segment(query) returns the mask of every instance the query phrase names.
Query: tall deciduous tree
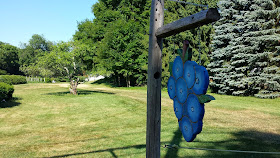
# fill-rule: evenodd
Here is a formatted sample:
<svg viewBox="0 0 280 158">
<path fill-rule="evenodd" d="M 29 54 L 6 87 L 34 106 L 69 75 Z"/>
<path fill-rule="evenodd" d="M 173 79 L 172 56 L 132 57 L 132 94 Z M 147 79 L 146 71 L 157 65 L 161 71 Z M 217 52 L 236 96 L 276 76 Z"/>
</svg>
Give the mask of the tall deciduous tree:
<svg viewBox="0 0 280 158">
<path fill-rule="evenodd" d="M 229 0 L 225 1 L 220 1 L 219 6 L 221 10 L 222 19 L 215 24 L 215 35 L 214 35 L 212 60 L 210 64 L 208 65 L 213 82 L 210 85 L 213 91 L 220 94 L 241 95 L 254 95 L 261 98 L 274 98 L 280 96 L 280 49 L 279 45 L 280 35 L 280 29 L 279 25 L 280 13 L 279 0 L 253 0 L 249 1 L 239 0 Z"/>
<path fill-rule="evenodd" d="M 110 74 L 120 86 L 123 83 L 128 86 L 133 85 L 140 85 L 146 82 L 147 61 L 148 41 L 148 37 L 143 36 L 148 34 L 148 21 L 150 1 L 144 0 L 121 0 L 115 1 L 99 0 L 92 8 L 95 18 L 93 21 L 85 20 L 78 25 L 78 30 L 74 36 L 75 40 L 87 45 L 93 49 L 91 50 L 92 54 L 88 59 L 92 58 L 91 62 L 94 65 L 93 69 L 98 73 Z M 87 66 L 88 68 L 92 67 Z"/>
<path fill-rule="evenodd" d="M 19 55 L 20 65 L 25 66 L 27 66 L 35 63 L 38 57 L 42 56 L 45 52 L 50 52 L 52 47 L 53 43 L 45 39 L 43 35 L 34 34 L 29 41 L 29 42 L 22 45 L 22 49 Z"/>
<path fill-rule="evenodd" d="M 6 72 L 10 74 L 21 74 L 19 70 L 19 59 L 18 55 L 20 51 L 17 47 L 13 46 L 12 45 L 1 42 L 0 43 L 0 70 L 4 70 Z"/>
<path fill-rule="evenodd" d="M 112 72 L 113 75 L 116 76 L 120 83 L 120 79 L 124 79 L 128 87 L 135 84 L 143 82 L 143 75 L 146 71 L 143 70 L 143 66 L 146 65 L 147 57 L 146 51 L 144 46 L 142 42 L 143 38 L 143 35 L 139 33 L 140 29 L 136 22 L 132 20 L 128 21 L 120 19 L 116 21 L 110 30 L 106 33 L 105 37 L 102 41 L 100 47 L 99 57 L 101 58 L 99 64 L 103 66 L 106 70 Z"/>
</svg>

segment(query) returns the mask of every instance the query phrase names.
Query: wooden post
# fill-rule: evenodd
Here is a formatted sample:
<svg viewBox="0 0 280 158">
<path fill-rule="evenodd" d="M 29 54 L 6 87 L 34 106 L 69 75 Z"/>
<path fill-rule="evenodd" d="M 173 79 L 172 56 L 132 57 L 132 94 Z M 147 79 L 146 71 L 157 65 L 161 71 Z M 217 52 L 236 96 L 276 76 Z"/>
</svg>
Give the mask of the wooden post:
<svg viewBox="0 0 280 158">
<path fill-rule="evenodd" d="M 155 34 L 157 29 L 163 26 L 164 16 L 164 0 L 152 0 L 151 9 L 150 21 L 149 42 L 148 68 L 148 72 L 147 103 L 147 118 L 146 141 L 146 158 L 160 158 L 160 141 L 161 119 L 161 83 L 162 63 L 161 59 L 162 51 L 162 38 L 157 38 Z"/>
</svg>

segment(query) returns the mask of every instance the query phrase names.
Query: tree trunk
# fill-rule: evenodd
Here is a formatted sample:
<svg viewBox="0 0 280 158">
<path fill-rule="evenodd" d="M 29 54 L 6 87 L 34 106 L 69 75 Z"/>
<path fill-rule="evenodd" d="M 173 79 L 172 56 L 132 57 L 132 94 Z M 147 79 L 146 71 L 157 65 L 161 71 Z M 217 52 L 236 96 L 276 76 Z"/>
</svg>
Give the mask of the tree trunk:
<svg viewBox="0 0 280 158">
<path fill-rule="evenodd" d="M 126 86 L 129 87 L 128 82 L 128 76 L 126 76 Z"/>
<path fill-rule="evenodd" d="M 121 86 L 120 81 L 120 76 L 118 74 L 118 86 L 120 87 Z"/>
<path fill-rule="evenodd" d="M 79 83 L 79 78 L 76 79 L 78 80 L 70 80 L 70 86 L 69 90 L 71 94 L 77 95 L 77 87 Z"/>
<path fill-rule="evenodd" d="M 131 77 L 127 76 L 127 87 L 130 87 L 131 83 L 130 85 L 130 78 Z"/>
</svg>

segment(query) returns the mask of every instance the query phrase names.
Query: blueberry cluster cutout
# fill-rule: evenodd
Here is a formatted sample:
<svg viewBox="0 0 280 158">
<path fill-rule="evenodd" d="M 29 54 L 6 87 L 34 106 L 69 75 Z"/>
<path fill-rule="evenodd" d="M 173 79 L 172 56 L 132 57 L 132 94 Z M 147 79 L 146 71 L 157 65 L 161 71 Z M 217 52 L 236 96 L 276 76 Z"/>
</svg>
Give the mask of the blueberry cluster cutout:
<svg viewBox="0 0 280 158">
<path fill-rule="evenodd" d="M 205 95 L 209 84 L 209 76 L 207 71 L 205 67 L 199 65 L 194 61 L 188 60 L 184 62 L 180 56 L 177 56 L 174 61 L 171 69 L 171 75 L 169 79 L 167 84 L 169 97 L 173 100 L 173 105 L 175 114 L 178 120 L 179 126 L 184 138 L 188 142 L 192 142 L 195 138 L 202 130 L 204 113 L 205 113 L 204 104 L 205 103 L 215 99 L 209 95 Z"/>
</svg>

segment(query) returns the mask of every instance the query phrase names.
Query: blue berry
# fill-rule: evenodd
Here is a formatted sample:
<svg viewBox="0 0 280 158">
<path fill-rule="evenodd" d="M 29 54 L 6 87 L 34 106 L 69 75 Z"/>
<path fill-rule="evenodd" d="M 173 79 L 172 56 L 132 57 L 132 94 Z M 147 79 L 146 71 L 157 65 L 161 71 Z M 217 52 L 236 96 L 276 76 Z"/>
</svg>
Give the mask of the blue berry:
<svg viewBox="0 0 280 158">
<path fill-rule="evenodd" d="M 177 80 L 176 85 L 176 95 L 180 103 L 184 103 L 186 100 L 188 95 L 188 91 L 185 79 L 181 77 Z"/>
<path fill-rule="evenodd" d="M 183 76 L 187 83 L 187 86 L 189 89 L 193 87 L 195 79 L 195 73 L 194 66 L 197 64 L 193 61 L 186 61 L 184 65 L 184 71 Z"/>
<path fill-rule="evenodd" d="M 179 126 L 183 136 L 186 141 L 189 142 L 193 141 L 196 136 L 196 134 L 194 134 L 192 125 L 190 121 L 187 117 L 183 117 L 182 120 L 179 121 Z"/>
<path fill-rule="evenodd" d="M 182 103 L 181 105 L 177 99 L 176 97 L 174 100 L 174 106 L 173 106 L 175 114 L 178 120 L 180 120 L 182 118 L 183 114 L 183 108 Z"/>
<path fill-rule="evenodd" d="M 172 69 L 173 75 L 176 80 L 180 77 L 182 77 L 183 73 L 183 62 L 180 56 L 177 56 L 174 61 Z"/>
<path fill-rule="evenodd" d="M 169 97 L 172 99 L 174 99 L 176 95 L 176 82 L 174 78 L 174 77 L 171 76 L 169 79 L 167 84 Z"/>
</svg>

